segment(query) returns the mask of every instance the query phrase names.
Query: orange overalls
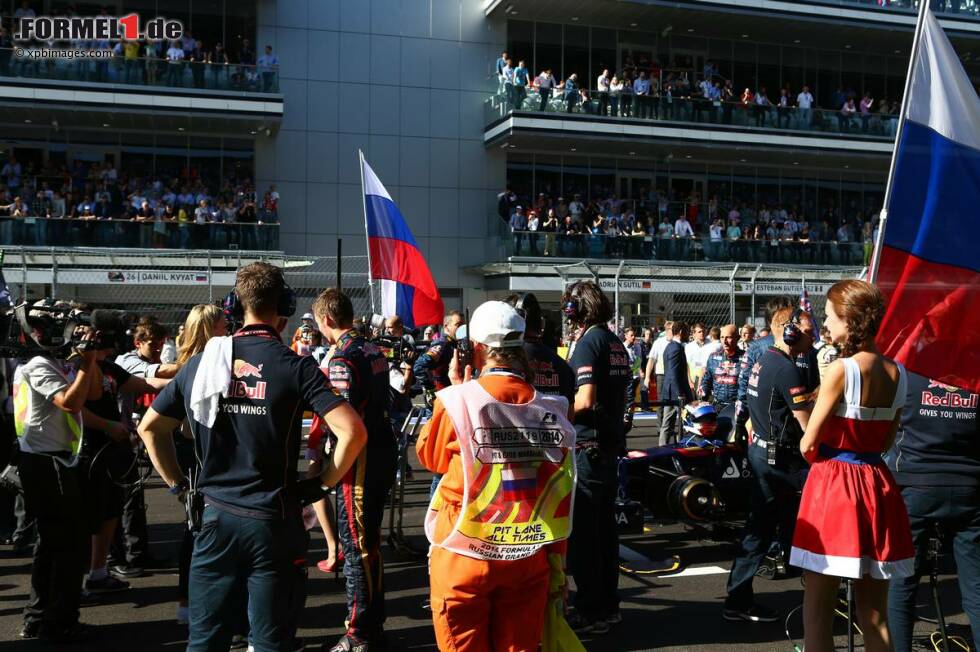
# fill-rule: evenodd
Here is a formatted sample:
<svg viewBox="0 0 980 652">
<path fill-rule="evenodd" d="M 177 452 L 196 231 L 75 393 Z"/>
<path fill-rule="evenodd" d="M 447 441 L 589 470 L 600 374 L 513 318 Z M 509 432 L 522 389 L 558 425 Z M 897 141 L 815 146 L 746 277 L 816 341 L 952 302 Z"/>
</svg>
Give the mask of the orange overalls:
<svg viewBox="0 0 980 652">
<path fill-rule="evenodd" d="M 482 560 L 464 556 L 436 546 L 431 547 L 430 560 L 431 607 L 437 643 L 440 651 L 483 652 L 537 652 L 541 639 L 549 588 L 549 553 L 564 553 L 565 542 L 561 541 L 543 548 L 529 557 L 512 561 Z M 435 539 L 441 541 L 452 531 L 459 515 L 464 482 L 459 445 L 453 424 L 438 397 L 433 405 L 433 415 L 422 431 L 417 443 L 417 452 L 421 463 L 433 472 L 444 474 L 438 489 L 445 503 L 436 520 Z M 530 402 L 535 392 L 531 385 L 513 376 L 491 375 L 476 380 L 490 395 L 502 402 L 520 404 Z"/>
</svg>

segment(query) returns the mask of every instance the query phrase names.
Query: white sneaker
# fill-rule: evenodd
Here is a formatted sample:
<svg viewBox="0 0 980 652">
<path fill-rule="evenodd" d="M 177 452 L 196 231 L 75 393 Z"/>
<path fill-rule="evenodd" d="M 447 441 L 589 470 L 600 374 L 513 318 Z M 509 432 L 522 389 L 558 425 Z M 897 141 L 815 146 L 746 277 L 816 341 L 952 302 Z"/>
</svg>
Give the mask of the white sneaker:
<svg viewBox="0 0 980 652">
<path fill-rule="evenodd" d="M 177 606 L 176 617 L 177 624 L 182 625 L 189 625 L 189 611 L 188 607 L 182 606 Z"/>
</svg>

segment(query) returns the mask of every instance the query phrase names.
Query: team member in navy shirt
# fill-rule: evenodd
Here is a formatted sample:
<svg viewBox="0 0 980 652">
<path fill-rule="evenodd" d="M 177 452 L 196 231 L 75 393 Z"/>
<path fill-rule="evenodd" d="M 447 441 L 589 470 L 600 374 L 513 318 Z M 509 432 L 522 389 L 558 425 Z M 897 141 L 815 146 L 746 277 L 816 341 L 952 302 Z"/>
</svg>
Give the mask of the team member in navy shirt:
<svg viewBox="0 0 980 652">
<path fill-rule="evenodd" d="M 188 651 L 227 650 L 243 604 L 248 604 L 251 641 L 257 651 L 292 650 L 291 611 L 301 607 L 298 577 L 305 573 L 306 537 L 302 522 L 297 468 L 302 412 L 307 406 L 322 416 L 338 442 L 319 479 L 303 482 L 331 486 L 339 482 L 363 449 L 367 431 L 354 410 L 335 392 L 330 389 L 312 357 L 298 357 L 279 337 L 291 309 L 286 298 L 289 291 L 280 269 L 266 263 L 254 263 L 239 270 L 236 281 L 237 297 L 244 311 L 244 326 L 231 338 L 213 338 L 202 353 L 192 358 L 154 402 L 138 428 L 157 471 L 175 495 L 188 487 L 178 463 L 171 434 L 187 417 L 201 465 L 198 487 L 206 500 L 201 527 L 195 538 L 189 583 L 190 621 Z M 192 392 L 199 375 L 214 399 L 200 401 Z M 223 362 L 227 378 L 220 377 Z"/>
<path fill-rule="evenodd" d="M 559 357 L 555 349 L 542 343 L 542 333 L 543 319 L 540 306 L 535 295 L 530 293 L 522 295 L 511 295 L 506 301 L 514 306 L 519 315 L 525 319 L 524 349 L 530 365 L 528 381 L 540 392 L 560 395 L 568 399 L 570 407 L 574 405 L 575 387 L 575 375 L 567 362 Z"/>
<path fill-rule="evenodd" d="M 330 652 L 366 652 L 376 645 L 383 646 L 383 626 L 385 619 L 381 553 L 381 528 L 387 498 L 395 477 L 397 452 L 397 442 L 390 421 L 389 371 L 387 358 L 379 348 L 353 329 L 354 310 L 350 298 L 332 287 L 321 293 L 314 302 L 312 310 L 320 330 L 335 350 L 327 366 L 328 377 L 333 389 L 349 402 L 363 419 L 368 433 L 367 444 L 340 483 L 342 494 L 337 518 L 340 539 L 344 554 L 348 611 L 346 620 L 347 631 Z"/>
<path fill-rule="evenodd" d="M 952 544 L 964 612 L 970 620 L 976 650 L 980 645 L 980 501 L 980 393 L 956 387 L 909 372 L 907 384 L 907 396 L 894 446 L 885 459 L 900 486 L 908 510 L 916 555 L 915 575 L 890 581 L 888 621 L 895 652 L 908 652 L 911 648 L 920 576 L 930 569 L 926 558 L 930 539 L 937 526 Z"/>
<path fill-rule="evenodd" d="M 737 396 L 737 383 L 739 374 L 742 352 L 737 346 L 737 330 L 734 324 L 729 324 L 721 328 L 721 335 L 722 349 L 709 355 L 706 362 L 705 371 L 700 381 L 699 392 L 703 398 L 725 406 L 733 405 Z"/>
<path fill-rule="evenodd" d="M 610 626 L 621 621 L 618 590 L 618 540 L 614 504 L 618 490 L 618 453 L 625 445 L 624 418 L 627 402 L 627 389 L 632 377 L 628 354 L 622 342 L 606 325 L 612 319 L 612 309 L 608 299 L 596 283 L 585 281 L 572 284 L 562 298 L 563 312 L 573 326 L 583 329 L 581 337 L 576 341 L 570 364 L 577 378 L 573 420 L 576 430 L 576 461 L 578 473 L 573 518 L 575 524 L 568 546 L 568 565 L 576 583 L 575 612 L 568 621 L 577 632 L 598 634 L 607 632 Z"/>
</svg>

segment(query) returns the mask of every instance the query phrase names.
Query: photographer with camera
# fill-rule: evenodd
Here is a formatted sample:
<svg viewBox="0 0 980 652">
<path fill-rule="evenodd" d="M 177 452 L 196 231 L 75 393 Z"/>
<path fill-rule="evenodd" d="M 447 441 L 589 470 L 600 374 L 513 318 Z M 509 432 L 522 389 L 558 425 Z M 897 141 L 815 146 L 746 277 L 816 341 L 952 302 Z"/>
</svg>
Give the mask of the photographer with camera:
<svg viewBox="0 0 980 652">
<path fill-rule="evenodd" d="M 119 397 L 124 394 L 136 395 L 155 392 L 166 386 L 168 380 L 153 378 L 145 379 L 131 375 L 109 359 L 116 353 L 120 341 L 125 339 L 125 326 L 119 312 L 105 310 L 97 310 L 81 315 L 87 325 L 76 328 L 76 335 L 90 335 L 97 362 L 83 411 L 84 430 L 80 458 L 80 473 L 92 538 L 90 571 L 84 586 L 86 593 L 93 595 L 127 589 L 129 585 L 123 579 L 138 576 L 142 571 L 129 566 L 108 568 L 107 555 L 122 513 L 125 496 L 122 484 L 126 476 L 131 476 L 136 464 L 136 456 L 131 439 L 134 433 L 123 420 L 119 408 Z"/>
<path fill-rule="evenodd" d="M 329 383 L 356 411 L 364 421 L 367 431 L 367 443 L 349 471 L 341 480 L 340 489 L 343 493 L 338 518 L 341 546 L 344 553 L 348 611 L 346 634 L 331 648 L 331 652 L 367 652 L 384 646 L 383 626 L 385 621 L 382 560 L 380 550 L 382 521 L 389 492 L 395 478 L 397 443 L 390 422 L 389 368 L 380 348 L 353 329 L 353 307 L 349 298 L 339 290 L 332 288 L 321 293 L 313 303 L 313 312 L 320 330 L 336 350 L 327 365 Z"/>
<path fill-rule="evenodd" d="M 192 357 L 155 400 L 138 427 L 155 468 L 175 495 L 187 492 L 192 529 L 197 529 L 189 579 L 190 620 L 188 650 L 192 652 L 227 648 L 240 619 L 240 605 L 248 604 L 251 643 L 260 651 L 292 649 L 296 613 L 301 612 L 308 540 L 302 521 L 301 504 L 322 498 L 326 489 L 339 482 L 360 454 L 367 436 L 362 420 L 327 384 L 312 357 L 299 357 L 282 341 L 280 333 L 295 309 L 295 295 L 286 283 L 281 269 L 259 261 L 238 270 L 235 289 L 227 301 L 235 320 L 245 323 L 232 337 L 212 337 L 201 354 Z M 298 482 L 296 470 L 304 405 L 321 415 L 339 442 L 319 477 Z M 172 433 L 187 417 L 201 469 L 193 488 L 182 472 L 176 457 Z"/>
<path fill-rule="evenodd" d="M 30 599 L 24 611 L 24 626 L 20 634 L 22 638 L 40 638 L 52 643 L 72 643 L 88 639 L 90 631 L 78 622 L 82 580 L 88 546 L 77 458 L 82 439 L 81 414 L 92 384 L 98 377 L 96 351 L 88 345 L 93 335 L 85 334 L 77 343 L 78 363 L 72 375 L 66 364 L 73 328 L 68 304 L 46 299 L 17 309 L 21 328 L 28 340 L 42 350 L 16 369 L 13 382 L 15 425 L 19 446 L 18 465 L 26 509 L 36 522 L 37 538 L 33 558 Z"/>
<path fill-rule="evenodd" d="M 400 430 L 412 407 L 412 394 L 411 389 L 414 384 L 414 377 L 412 367 L 415 355 L 414 340 L 405 334 L 404 325 L 401 318 L 396 315 L 385 319 L 385 338 L 393 339 L 389 363 L 389 385 L 391 397 L 391 419 L 392 425 L 396 432 Z"/>
<path fill-rule="evenodd" d="M 785 307 L 774 312 L 773 321 L 781 335 L 753 365 L 747 385 L 748 406 L 751 422 L 747 459 L 754 475 L 750 493 L 749 514 L 729 577 L 723 617 L 731 621 L 772 622 L 780 617 L 775 611 L 755 603 L 752 582 L 779 529 L 783 552 L 788 551 L 799 505 L 799 493 L 806 478 L 807 466 L 798 448 L 812 410 L 814 397 L 795 361 L 798 355 L 813 348 L 814 328 L 810 315 L 797 308 Z"/>
<path fill-rule="evenodd" d="M 561 300 L 563 313 L 572 326 L 580 331 L 569 363 L 576 375 L 576 391 L 573 407 L 573 421 L 576 431 L 576 462 L 578 473 L 573 515 L 575 526 L 569 539 L 568 564 L 577 588 L 573 602 L 575 610 L 568 622 L 577 632 L 602 634 L 621 621 L 618 590 L 619 558 L 615 503 L 618 492 L 618 454 L 625 446 L 625 425 L 623 417 L 627 403 L 627 390 L 632 378 L 628 355 L 622 342 L 607 326 L 613 315 L 609 299 L 595 282 L 581 281 L 573 284 L 565 291 Z"/>
<path fill-rule="evenodd" d="M 434 397 L 434 393 L 450 385 L 450 380 L 448 375 L 449 365 L 453 358 L 453 354 L 456 349 L 456 331 L 463 323 L 463 318 L 461 312 L 453 310 L 444 319 L 444 339 L 431 342 L 429 347 L 415 362 L 413 366 L 413 373 L 425 390 L 427 403 L 431 406 Z"/>
</svg>

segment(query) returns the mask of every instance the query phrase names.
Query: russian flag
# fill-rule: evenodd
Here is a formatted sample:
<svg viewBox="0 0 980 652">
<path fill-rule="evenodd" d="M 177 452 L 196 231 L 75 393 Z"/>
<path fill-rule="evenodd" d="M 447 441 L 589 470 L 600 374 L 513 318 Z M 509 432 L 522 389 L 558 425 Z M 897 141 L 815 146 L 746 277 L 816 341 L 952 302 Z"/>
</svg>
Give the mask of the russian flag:
<svg viewBox="0 0 980 652">
<path fill-rule="evenodd" d="M 407 328 L 443 323 L 444 305 L 428 266 L 404 218 L 381 182 L 361 155 L 363 186 L 365 197 L 365 217 L 369 249 L 371 278 L 381 280 L 381 306 L 383 316 L 399 316 Z"/>
<path fill-rule="evenodd" d="M 924 9 L 921 31 L 906 95 L 907 108 L 898 143 L 881 247 L 871 267 L 873 276 L 888 301 L 877 342 L 883 353 L 902 362 L 909 370 L 950 385 L 980 391 L 980 257 L 975 235 L 980 232 L 980 100 L 948 39 L 930 10 Z"/>
</svg>

